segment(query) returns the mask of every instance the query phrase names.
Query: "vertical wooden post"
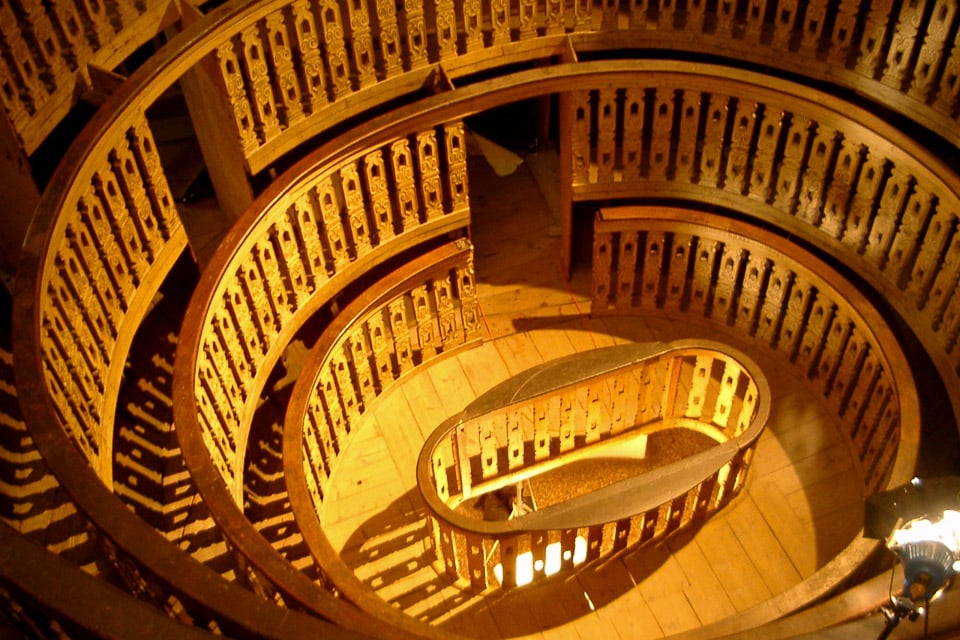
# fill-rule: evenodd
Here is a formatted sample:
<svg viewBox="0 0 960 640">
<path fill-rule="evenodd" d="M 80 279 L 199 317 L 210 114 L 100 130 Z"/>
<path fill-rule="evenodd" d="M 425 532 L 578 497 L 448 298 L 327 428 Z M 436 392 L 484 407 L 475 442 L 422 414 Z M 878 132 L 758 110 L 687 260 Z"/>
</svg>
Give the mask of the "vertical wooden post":
<svg viewBox="0 0 960 640">
<path fill-rule="evenodd" d="M 573 129 L 574 104 L 570 92 L 564 92 L 559 95 L 559 131 L 558 136 L 559 158 L 560 203 L 561 231 L 560 254 L 561 268 L 565 276 L 569 277 L 572 265 L 573 205 L 573 177 L 571 148 L 572 142 L 571 133 Z M 562 62 L 576 62 L 576 53 L 568 41 L 562 56 Z"/>
<path fill-rule="evenodd" d="M 0 234 L 0 270 L 14 270 L 20 255 L 20 250 L 29 225 L 40 198 L 40 192 L 34 181 L 25 151 L 22 147 L 10 121 L 5 117 L 0 117 L 0 193 L 4 194 L 4 233 Z"/>
<path fill-rule="evenodd" d="M 209 54 L 205 59 L 185 73 L 179 80 L 209 176 L 219 204 L 224 213 L 232 219 L 238 218 L 253 201 L 253 190 L 248 177 L 246 160 L 241 144 L 228 94 L 213 54 Z M 200 16 L 199 12 L 189 4 L 184 4 L 184 22 L 188 24 Z"/>
</svg>

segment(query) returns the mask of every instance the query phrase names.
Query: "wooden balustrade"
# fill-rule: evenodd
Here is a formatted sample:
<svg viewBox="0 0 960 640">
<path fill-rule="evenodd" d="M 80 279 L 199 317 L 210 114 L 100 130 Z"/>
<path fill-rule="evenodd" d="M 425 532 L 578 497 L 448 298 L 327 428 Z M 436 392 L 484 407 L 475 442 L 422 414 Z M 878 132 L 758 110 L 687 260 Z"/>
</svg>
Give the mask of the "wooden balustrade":
<svg viewBox="0 0 960 640">
<path fill-rule="evenodd" d="M 239 505 L 242 501 L 242 464 L 250 421 L 260 397 L 260 387 L 298 325 L 323 303 L 336 296 L 348 281 L 380 262 L 429 238 L 466 226 L 468 211 L 465 165 L 465 142 L 462 123 L 456 122 L 402 138 L 337 164 L 324 165 L 305 175 L 265 209 L 255 229 L 248 234 L 223 273 L 196 328 L 197 350 L 190 402 L 197 404 L 194 418 L 218 470 Z"/>
<path fill-rule="evenodd" d="M 371 595 L 331 548 L 319 518 L 330 480 L 349 438 L 380 395 L 389 391 L 415 369 L 479 341 L 481 324 L 474 281 L 472 244 L 463 238 L 417 257 L 372 285 L 348 305 L 325 330 L 309 354 L 292 393 L 284 423 L 283 444 L 283 463 L 292 509 L 305 541 L 319 566 L 348 598 L 375 613 L 384 605 Z"/>
<path fill-rule="evenodd" d="M 833 270 L 800 249 L 766 231 L 714 215 L 661 207 L 626 207 L 600 210 L 594 228 L 593 314 L 646 313 L 692 317 L 727 327 L 771 350 L 795 368 L 823 394 L 825 403 L 840 416 L 853 457 L 861 462 L 866 493 L 882 490 L 891 478 L 903 430 L 911 434 L 919 431 L 919 415 L 912 414 L 916 393 L 901 351 L 882 321 L 862 295 Z M 901 471 L 910 467 L 914 454 L 909 454 L 906 465 L 900 462 Z"/>
<path fill-rule="evenodd" d="M 930 0 L 904 5 L 878 4 L 865 11 L 858 2 L 819 0 L 808 2 L 695 3 L 677 7 L 673 1 L 636 3 L 623 0 L 513 0 L 484 5 L 434 0 L 397 3 L 386 0 L 308 2 L 303 0 L 276 7 L 217 47 L 218 67 L 232 107 L 236 136 L 251 168 L 257 172 L 301 140 L 331 126 L 325 113 L 374 86 L 383 91 L 410 91 L 402 76 L 439 64 L 455 83 L 490 65 L 492 56 L 550 57 L 560 55 L 559 45 L 548 45 L 555 36 L 568 36 L 574 50 L 593 53 L 605 49 L 681 48 L 701 53 L 736 57 L 744 61 L 824 77 L 881 101 L 957 143 L 960 49 L 954 45 L 960 18 L 949 0 Z M 500 52 L 508 44 L 525 53 Z"/>
<path fill-rule="evenodd" d="M 481 591 L 492 586 L 512 587 L 540 579 L 580 563 L 605 558 L 629 548 L 657 542 L 682 529 L 699 524 L 730 501 L 744 485 L 754 447 L 766 423 L 771 400 L 766 380 L 756 364 L 739 352 L 713 342 L 688 340 L 662 344 L 629 344 L 577 354 L 523 372 L 494 387 L 436 429 L 425 441 L 417 465 L 417 481 L 431 516 L 435 552 L 448 573 Z M 653 471 L 634 462 L 636 475 L 579 491 L 558 471 L 581 460 L 592 460 L 596 465 L 591 475 L 601 474 L 603 459 L 646 458 L 646 437 L 680 428 L 698 432 L 715 445 L 673 462 L 652 460 Z M 499 521 L 473 515 L 462 507 L 510 486 L 520 487 L 537 477 L 566 498 L 527 512 L 517 508 Z M 517 563 L 522 554 L 529 562 Z"/>
<path fill-rule="evenodd" d="M 94 89 L 96 75 L 113 71 L 141 46 L 169 26 L 177 16 L 174 4 L 163 0 L 86 2 L 79 0 L 55 0 L 49 3 L 40 3 L 29 0 L 11 0 L 0 5 L 0 102 L 25 154 L 31 155 L 67 114 L 83 92 Z"/>
<path fill-rule="evenodd" d="M 952 393 L 960 392 L 960 293 L 956 286 L 960 256 L 960 201 L 950 172 L 932 160 L 924 161 L 897 134 L 879 135 L 880 128 L 804 99 L 773 94 L 765 88 L 700 80 L 693 84 L 680 76 L 645 84 L 574 92 L 569 102 L 572 137 L 571 177 L 574 200 L 586 200 L 656 196 L 715 202 L 777 224 L 816 243 L 853 268 L 885 294 L 926 345 Z M 733 256 L 732 277 L 743 273 L 742 257 Z M 612 306 L 629 304 L 610 289 Z M 737 320 L 745 330 L 755 331 L 750 319 Z M 662 302 L 669 308 L 677 302 L 670 293 Z M 639 304 L 654 308 L 652 300 L 642 295 Z M 647 272 L 638 277 L 656 280 L 658 274 Z"/>
</svg>

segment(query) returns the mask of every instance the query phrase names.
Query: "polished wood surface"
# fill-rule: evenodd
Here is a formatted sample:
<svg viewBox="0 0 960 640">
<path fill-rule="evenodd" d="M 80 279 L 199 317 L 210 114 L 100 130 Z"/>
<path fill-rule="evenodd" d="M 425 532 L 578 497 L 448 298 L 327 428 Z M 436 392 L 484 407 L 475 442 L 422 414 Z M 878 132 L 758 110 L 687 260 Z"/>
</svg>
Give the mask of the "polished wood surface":
<svg viewBox="0 0 960 640">
<path fill-rule="evenodd" d="M 828 408 L 819 406 L 816 393 L 761 351 L 714 330 L 655 317 L 590 318 L 588 273 L 577 271 L 569 282 L 562 279 L 554 248 L 558 239 L 542 232 L 552 221 L 525 165 L 513 176 L 498 181 L 473 163 L 474 193 L 485 194 L 474 228 L 478 292 L 487 335 L 483 345 L 418 370 L 400 387 L 382 397 L 350 441 L 333 478 L 336 499 L 327 501 L 322 517 L 327 534 L 362 581 L 407 614 L 473 637 L 661 637 L 702 627 L 752 607 L 802 581 L 847 545 L 862 525 L 862 479 Z M 600 566 L 588 566 L 574 576 L 484 597 L 461 587 L 434 569 L 421 500 L 415 485 L 414 466 L 423 440 L 438 424 L 499 381 L 546 360 L 599 347 L 634 341 L 669 340 L 685 337 L 706 337 L 738 346 L 756 358 L 770 380 L 774 400 L 767 433 L 762 436 L 744 494 L 697 531 L 679 535 L 658 546 L 641 548 Z"/>
</svg>

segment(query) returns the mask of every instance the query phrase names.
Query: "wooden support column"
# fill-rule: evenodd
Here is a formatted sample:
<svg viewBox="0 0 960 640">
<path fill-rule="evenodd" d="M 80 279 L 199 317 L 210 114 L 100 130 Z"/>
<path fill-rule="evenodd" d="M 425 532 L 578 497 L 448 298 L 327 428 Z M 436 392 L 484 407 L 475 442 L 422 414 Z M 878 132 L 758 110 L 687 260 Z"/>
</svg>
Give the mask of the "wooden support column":
<svg viewBox="0 0 960 640">
<path fill-rule="evenodd" d="M 253 191 L 248 174 L 246 158 L 243 151 L 229 98 L 213 52 L 182 76 L 180 84 L 206 166 L 218 203 L 225 214 L 232 219 L 238 218 L 252 203 Z M 201 14 L 194 6 L 185 3 L 183 7 L 185 25 L 199 18 Z"/>
<path fill-rule="evenodd" d="M 40 192 L 33 178 L 27 156 L 7 117 L 0 117 L 0 191 L 3 195 L 3 233 L 0 233 L 0 270 L 12 272 L 15 268 L 20 256 L 20 250 L 30 222 L 40 199 Z"/>
<path fill-rule="evenodd" d="M 559 95 L 559 130 L 558 134 L 559 160 L 560 206 L 560 223 L 561 231 L 560 254 L 561 268 L 566 277 L 569 277 L 572 265 L 573 201 L 572 137 L 574 113 L 574 104 L 570 92 L 564 92 Z M 577 62 L 577 54 L 568 38 L 561 57 L 564 63 Z"/>
</svg>

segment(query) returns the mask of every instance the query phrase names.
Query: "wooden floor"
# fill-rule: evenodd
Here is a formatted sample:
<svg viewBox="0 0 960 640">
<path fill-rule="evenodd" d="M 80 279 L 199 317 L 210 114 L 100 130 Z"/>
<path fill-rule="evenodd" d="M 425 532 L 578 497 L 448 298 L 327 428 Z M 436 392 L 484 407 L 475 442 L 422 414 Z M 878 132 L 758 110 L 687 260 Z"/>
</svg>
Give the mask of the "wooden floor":
<svg viewBox="0 0 960 640">
<path fill-rule="evenodd" d="M 858 532 L 863 518 L 860 475 L 839 435 L 837 426 L 808 389 L 763 354 L 728 335 L 710 334 L 702 328 L 653 317 L 590 319 L 587 269 L 577 269 L 570 283 L 561 278 L 555 222 L 526 164 L 506 178 L 496 178 L 477 157 L 471 159 L 477 282 L 487 335 L 483 345 L 417 371 L 398 388 L 382 398 L 351 439 L 334 474 L 333 500 L 327 500 L 323 521 L 332 542 L 360 578 L 387 601 L 416 617 L 472 638 L 658 638 L 700 627 L 744 610 L 800 582 L 833 557 Z M 669 340 L 683 337 L 711 338 L 727 342 L 753 356 L 769 378 L 774 399 L 770 422 L 760 441 L 746 489 L 737 500 L 695 532 L 671 538 L 664 544 L 634 551 L 569 577 L 481 597 L 463 590 L 435 572 L 424 542 L 427 533 L 414 473 L 416 459 L 426 434 L 492 385 L 531 366 L 564 355 L 629 341 Z"/>
</svg>

